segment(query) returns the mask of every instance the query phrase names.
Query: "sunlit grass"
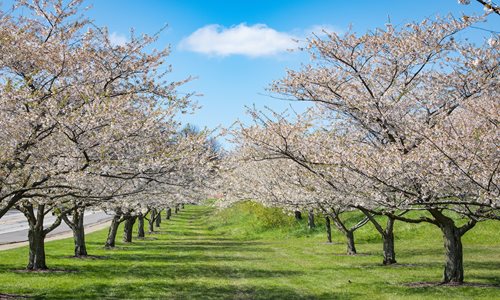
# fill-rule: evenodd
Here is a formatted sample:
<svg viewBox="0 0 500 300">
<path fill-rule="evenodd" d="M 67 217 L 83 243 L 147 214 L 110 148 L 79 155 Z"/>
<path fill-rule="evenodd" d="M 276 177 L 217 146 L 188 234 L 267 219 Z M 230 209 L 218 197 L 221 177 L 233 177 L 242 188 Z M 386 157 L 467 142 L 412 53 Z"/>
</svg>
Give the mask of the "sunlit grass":
<svg viewBox="0 0 500 300">
<path fill-rule="evenodd" d="M 69 259 L 73 247 L 71 239 L 47 243 L 47 262 L 50 268 L 59 272 L 39 273 L 16 272 L 27 264 L 27 247 L 0 252 L 0 293 L 22 295 L 55 299 L 102 298 L 215 299 L 320 299 L 390 299 L 399 298 L 422 299 L 492 299 L 500 295 L 500 226 L 498 222 L 481 223 L 464 237 L 466 282 L 494 285 L 498 287 L 449 287 L 445 286 L 409 287 L 408 283 L 423 282 L 438 282 L 441 278 L 443 260 L 441 235 L 438 229 L 428 225 L 396 224 L 396 246 L 398 266 L 382 266 L 380 238 L 369 224 L 357 232 L 359 257 L 346 256 L 342 237 L 333 230 L 335 244 L 327 244 L 321 219 L 317 218 L 318 228 L 311 231 L 306 227 L 306 219 L 298 223 L 291 217 L 246 202 L 221 212 L 205 206 L 188 206 L 171 220 L 164 220 L 159 234 L 148 235 L 145 240 L 136 240 L 131 244 L 118 243 L 115 250 L 102 249 L 107 229 L 87 235 L 89 253 L 101 257 L 96 259 Z"/>
</svg>

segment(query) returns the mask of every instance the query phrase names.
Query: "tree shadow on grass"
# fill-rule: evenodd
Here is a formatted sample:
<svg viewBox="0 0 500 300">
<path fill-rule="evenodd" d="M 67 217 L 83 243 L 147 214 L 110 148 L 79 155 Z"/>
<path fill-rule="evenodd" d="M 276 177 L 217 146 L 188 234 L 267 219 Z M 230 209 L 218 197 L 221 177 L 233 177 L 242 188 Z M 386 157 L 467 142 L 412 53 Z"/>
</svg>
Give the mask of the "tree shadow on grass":
<svg viewBox="0 0 500 300">
<path fill-rule="evenodd" d="M 407 260 L 399 260 L 400 262 L 393 265 L 384 265 L 380 263 L 375 262 L 363 263 L 358 262 L 358 263 L 353 264 L 353 266 L 367 268 L 406 268 L 410 269 L 423 268 L 421 269 L 435 268 L 442 269 L 444 261 L 426 262 L 407 262 Z M 479 261 L 469 260 L 464 263 L 464 268 L 465 272 L 472 270 L 500 270 L 500 262 L 496 261 Z M 401 261 L 406 261 L 402 263 Z"/>
<path fill-rule="evenodd" d="M 498 288 L 500 288 L 500 276 L 489 276 L 480 275 L 472 277 L 475 278 L 473 279 L 483 282 L 487 282 L 490 284 L 494 285 Z"/>
<path fill-rule="evenodd" d="M 138 255 L 135 259 L 126 254 L 121 255 L 119 254 L 108 257 L 108 261 L 111 262 L 115 261 L 118 262 L 135 261 L 139 259 L 143 262 L 147 261 L 154 262 L 159 263 L 157 262 L 180 263 L 210 262 L 216 262 L 220 261 L 227 262 L 234 262 L 257 261 L 262 261 L 264 258 L 252 257 L 231 256 L 227 255 L 215 255 L 195 254 L 174 253 L 170 254 L 160 254 L 156 255 L 152 254 L 142 254 Z"/>
<path fill-rule="evenodd" d="M 193 279 L 206 278 L 211 279 L 264 278 L 280 278 L 294 276 L 300 276 L 304 274 L 302 271 L 264 269 L 239 266 L 224 266 L 206 263 L 188 264 L 176 264 L 162 265 L 144 264 L 140 263 L 117 264 L 110 263 L 104 266 L 90 265 L 81 268 L 80 272 L 87 278 L 101 278 L 104 276 L 115 279 L 124 278 L 145 278 L 188 279 Z"/>
<path fill-rule="evenodd" d="M 191 283 L 176 283 L 152 281 L 139 284 L 122 284 L 110 286 L 101 284 L 53 293 L 49 292 L 37 295 L 40 297 L 46 297 L 52 299 L 93 299 L 97 298 L 104 299 L 127 299 L 132 295 L 140 295 L 144 298 L 150 299 L 154 298 L 159 299 L 263 299 L 351 299 L 362 294 L 350 294 L 350 295 L 330 293 L 324 293 L 320 295 L 316 295 L 305 292 L 301 292 L 292 288 L 281 286 L 276 286 L 268 287 L 264 286 L 240 285 L 229 284 L 225 285 L 209 286 L 205 284 Z"/>
</svg>

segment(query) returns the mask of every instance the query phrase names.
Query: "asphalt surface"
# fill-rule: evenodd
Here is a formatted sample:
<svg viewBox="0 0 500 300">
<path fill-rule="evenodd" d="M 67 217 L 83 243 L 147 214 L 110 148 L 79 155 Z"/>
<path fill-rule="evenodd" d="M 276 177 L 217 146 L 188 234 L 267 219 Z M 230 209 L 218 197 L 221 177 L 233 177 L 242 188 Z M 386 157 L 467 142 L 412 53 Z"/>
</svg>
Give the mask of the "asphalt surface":
<svg viewBox="0 0 500 300">
<path fill-rule="evenodd" d="M 0 219 L 0 245 L 9 244 L 27 241 L 28 239 L 28 223 L 24 215 L 18 211 L 10 211 Z M 95 211 L 85 211 L 84 226 L 86 227 L 101 223 L 109 220 L 113 217 L 101 211 L 93 212 Z M 60 226 L 59 226 L 46 236 L 49 237 L 59 235 L 64 233 L 71 232 L 71 230 L 63 221 Z M 44 226 L 46 227 L 51 225 L 55 221 L 56 217 L 49 214 L 44 218 Z"/>
</svg>

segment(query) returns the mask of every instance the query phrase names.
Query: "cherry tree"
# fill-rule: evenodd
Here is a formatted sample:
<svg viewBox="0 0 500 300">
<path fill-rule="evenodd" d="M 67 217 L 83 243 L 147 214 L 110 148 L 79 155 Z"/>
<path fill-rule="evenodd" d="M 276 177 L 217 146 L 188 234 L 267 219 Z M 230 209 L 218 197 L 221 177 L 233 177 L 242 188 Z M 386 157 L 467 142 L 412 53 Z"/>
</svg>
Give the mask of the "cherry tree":
<svg viewBox="0 0 500 300">
<path fill-rule="evenodd" d="M 26 9 L 28 16 L 14 14 L 3 14 L 0 20 L 2 33 L 1 66 L 2 78 L 0 100 L 2 122 L 0 187 L 1 215 L 14 206 L 25 214 L 30 224 L 30 258 L 29 269 L 46 269 L 43 241 L 47 233 L 54 228 L 64 219 L 75 231 L 75 255 L 87 255 L 82 243 L 83 208 L 116 199 L 125 199 L 144 191 L 159 177 L 171 173 L 172 163 L 165 148 L 170 142 L 180 126 L 176 116 L 195 107 L 190 100 L 190 95 L 178 96 L 175 89 L 187 81 L 168 82 L 166 76 L 171 69 L 163 67 L 169 49 L 149 53 L 146 49 L 157 37 L 142 36 L 138 38 L 132 35 L 130 42 L 119 46 L 111 44 L 106 28 L 99 28 L 77 16 L 81 1 L 17 1 L 16 6 Z M 51 211 L 58 215 L 57 222 L 43 230 L 43 217 Z M 73 210 L 73 221 L 64 215 Z"/>
<path fill-rule="evenodd" d="M 485 219 L 498 219 L 498 149 L 497 145 L 498 121 L 498 37 L 492 38 L 480 46 L 458 39 L 456 34 L 478 19 L 468 17 L 463 20 L 449 18 L 408 24 L 399 30 L 388 24 L 386 30 L 378 29 L 363 35 L 358 35 L 350 31 L 342 35 L 330 32 L 325 40 L 314 36 L 305 49 L 311 53 L 313 62 L 298 71 L 290 70 L 285 78 L 273 84 L 272 90 L 290 99 L 317 103 L 319 118 L 340 130 L 347 147 L 342 151 L 335 150 L 343 167 L 371 181 L 371 195 L 365 198 L 364 207 L 372 207 L 370 213 L 390 214 L 393 218 L 411 222 L 431 222 L 442 230 L 445 242 L 446 260 L 443 282 L 463 283 L 462 248 L 461 237 L 479 221 Z M 388 210 L 409 210 L 426 210 L 430 214 L 417 219 L 391 214 Z M 459 225 L 447 211 L 459 213 L 466 221 L 466 225 Z"/>
<path fill-rule="evenodd" d="M 232 175 L 239 183 L 230 185 L 254 195 L 246 197 L 256 199 L 261 199 L 255 192 L 258 186 L 268 186 L 276 191 L 272 193 L 275 205 L 290 209 L 304 206 L 310 210 L 320 210 L 327 218 L 327 225 L 332 219 L 337 229 L 346 237 L 347 254 L 354 256 L 357 252 L 355 245 L 354 232 L 370 221 L 376 222 L 371 213 L 367 217 L 359 219 L 358 223 L 348 226 L 342 218 L 343 213 L 357 210 L 364 201 L 366 186 L 366 180 L 344 168 L 339 167 L 339 157 L 337 153 L 332 151 L 331 146 L 337 143 L 337 135 L 333 134 L 333 130 L 327 131 L 314 131 L 313 112 L 300 116 L 293 122 L 288 120 L 290 116 L 282 115 L 272 112 L 274 119 L 259 111 L 251 110 L 251 114 L 255 119 L 257 125 L 248 127 L 241 124 L 239 129 L 232 131 L 234 142 L 242 146 L 236 150 L 241 158 L 235 164 L 241 169 L 240 174 Z M 393 219 L 389 224 L 389 230 L 381 233 L 384 241 L 384 264 L 395 263 L 392 229 Z M 230 196 L 237 199 L 237 193 Z M 255 171 L 249 172 L 250 167 Z M 252 173 L 255 178 L 249 177 Z"/>
</svg>

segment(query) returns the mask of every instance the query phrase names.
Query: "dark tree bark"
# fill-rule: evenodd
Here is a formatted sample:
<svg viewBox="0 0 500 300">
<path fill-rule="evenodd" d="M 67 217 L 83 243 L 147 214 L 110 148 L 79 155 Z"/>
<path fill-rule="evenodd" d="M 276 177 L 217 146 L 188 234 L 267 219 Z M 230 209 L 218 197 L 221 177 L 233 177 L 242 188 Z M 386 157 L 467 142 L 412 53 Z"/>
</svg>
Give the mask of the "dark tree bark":
<svg viewBox="0 0 500 300">
<path fill-rule="evenodd" d="M 345 234 L 347 242 L 347 254 L 350 255 L 356 255 L 357 253 L 356 246 L 355 248 L 354 232 L 352 231 L 347 231 Z"/>
<path fill-rule="evenodd" d="M 347 255 L 356 255 L 357 251 L 355 245 L 354 232 L 358 229 L 365 225 L 370 220 L 367 218 L 365 218 L 352 227 L 351 228 L 347 228 L 340 218 L 338 213 L 333 208 L 329 214 L 337 228 L 341 233 L 343 233 L 346 239 L 347 251 Z"/>
<path fill-rule="evenodd" d="M 83 257 L 88 256 L 85 240 L 84 217 L 85 207 L 75 203 L 75 206 L 72 211 L 72 217 L 71 221 L 66 215 L 63 215 L 63 219 L 66 224 L 70 227 L 73 233 L 74 243 L 75 246 L 74 251 L 74 257 Z"/>
<path fill-rule="evenodd" d="M 462 284 L 464 279 L 463 262 L 463 250 L 461 238 L 465 233 L 476 225 L 476 221 L 471 219 L 467 224 L 461 227 L 457 227 L 452 219 L 444 215 L 440 210 L 434 209 L 427 210 L 430 212 L 436 221 L 436 225 L 440 228 L 443 234 L 445 253 L 445 265 L 443 277 L 443 283 Z"/>
<path fill-rule="evenodd" d="M 397 263 L 394 245 L 394 233 L 393 231 L 395 219 L 388 217 L 386 228 L 383 235 L 382 234 L 383 240 L 383 254 L 384 258 L 383 263 L 384 265 L 388 265 Z"/>
<path fill-rule="evenodd" d="M 299 210 L 295 210 L 294 213 L 295 218 L 297 221 L 302 220 L 302 215 L 300 211 Z"/>
<path fill-rule="evenodd" d="M 36 205 L 37 210 L 36 213 L 32 204 L 28 204 L 17 207 L 27 218 L 29 226 L 28 236 L 29 242 L 29 261 L 26 268 L 33 271 L 40 270 L 44 270 L 48 269 L 46 262 L 45 251 L 44 247 L 45 237 L 61 223 L 62 216 L 63 212 L 60 213 L 55 222 L 45 229 L 43 225 L 45 215 L 50 211 L 45 211 L 45 204 L 40 204 Z"/>
<path fill-rule="evenodd" d="M 161 214 L 162 210 L 159 210 L 156 217 L 156 227 L 160 227 L 161 221 Z"/>
<path fill-rule="evenodd" d="M 396 220 L 393 213 L 387 214 L 387 221 L 385 229 L 380 224 L 374 217 L 373 213 L 362 207 L 358 207 L 372 223 L 381 236 L 383 241 L 383 265 L 389 265 L 397 263 L 394 245 L 394 224 Z"/>
<path fill-rule="evenodd" d="M 123 242 L 127 243 L 131 243 L 132 242 L 133 232 L 133 225 L 135 224 L 136 218 L 135 216 L 131 216 L 125 219 L 124 229 Z"/>
<path fill-rule="evenodd" d="M 46 262 L 45 252 L 44 247 L 44 243 L 45 235 L 42 228 L 41 230 L 38 226 L 30 227 L 28 234 L 29 242 L 29 262 L 26 268 L 29 270 L 44 270 L 48 269 Z"/>
<path fill-rule="evenodd" d="M 313 209 L 309 209 L 308 214 L 308 228 L 311 229 L 315 228 L 316 227 L 314 219 L 314 211 Z"/>
<path fill-rule="evenodd" d="M 108 236 L 105 244 L 105 248 L 109 249 L 115 247 L 115 242 L 118 229 L 120 223 L 124 220 L 121 214 L 117 213 L 118 214 L 115 214 L 113 218 L 108 232 Z"/>
<path fill-rule="evenodd" d="M 144 224 L 144 215 L 141 213 L 140 212 L 137 218 L 138 220 L 138 238 L 143 238 L 145 237 Z"/>
<path fill-rule="evenodd" d="M 153 233 L 154 231 L 154 225 L 155 219 L 157 216 L 156 209 L 152 208 L 150 211 L 148 222 L 148 231 L 149 233 Z"/>
<path fill-rule="evenodd" d="M 176 203 L 174 212 L 176 215 L 179 211 L 179 205 L 177 204 Z"/>
<path fill-rule="evenodd" d="M 328 243 L 332 243 L 331 226 L 330 218 L 327 216 L 325 216 L 325 228 L 326 226 L 327 239 Z"/>
<path fill-rule="evenodd" d="M 166 218 L 167 220 L 171 218 L 172 212 L 172 210 L 169 206 L 166 210 Z"/>
<path fill-rule="evenodd" d="M 182 210 L 183 209 L 185 208 L 185 204 L 183 202 L 181 205 Z"/>
<path fill-rule="evenodd" d="M 460 230 L 456 226 L 452 225 L 442 224 L 441 229 L 443 234 L 445 251 L 445 267 L 443 277 L 443 283 L 463 283 L 464 278 L 463 263 L 463 254 Z"/>
</svg>

